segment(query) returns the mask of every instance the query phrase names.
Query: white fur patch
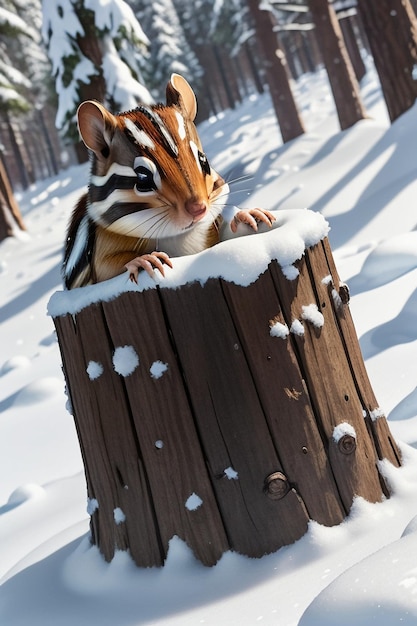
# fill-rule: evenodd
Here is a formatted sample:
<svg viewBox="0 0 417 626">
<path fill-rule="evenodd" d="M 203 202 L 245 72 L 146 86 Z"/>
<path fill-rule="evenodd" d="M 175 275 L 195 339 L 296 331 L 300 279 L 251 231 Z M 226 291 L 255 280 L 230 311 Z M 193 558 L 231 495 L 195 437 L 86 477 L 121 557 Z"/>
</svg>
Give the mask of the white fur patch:
<svg viewBox="0 0 417 626">
<path fill-rule="evenodd" d="M 190 146 L 193 153 L 200 172 L 202 172 L 202 169 L 199 157 L 198 155 L 199 151 L 198 146 L 192 141 L 190 141 Z"/>
<path fill-rule="evenodd" d="M 142 147 L 147 147 L 153 150 L 155 149 L 155 145 L 153 141 L 144 131 L 140 129 L 128 118 L 124 118 L 124 122 L 126 127 L 130 132 L 139 145 L 144 146 Z"/>
<path fill-rule="evenodd" d="M 116 162 L 112 163 L 107 172 L 104 176 L 100 176 L 94 175 L 91 176 L 91 183 L 96 186 L 104 186 L 113 174 L 129 177 L 135 177 L 136 175 L 135 171 L 131 167 L 122 165 Z"/>
<path fill-rule="evenodd" d="M 88 239 L 88 218 L 86 214 L 81 221 L 77 230 L 73 247 L 70 255 L 66 263 L 65 268 L 65 275 L 69 276 L 79 260 L 87 245 Z"/>
<path fill-rule="evenodd" d="M 159 235 L 163 232 L 164 236 L 175 236 L 178 232 L 178 227 L 175 226 L 167 215 L 166 209 L 144 209 L 121 217 L 113 222 L 108 228 L 113 232 L 121 234 L 129 233 L 129 236 L 141 238 L 144 237 L 151 239 L 157 239 Z M 167 216 L 165 220 L 163 216 Z"/>
<path fill-rule="evenodd" d="M 137 197 L 134 193 L 133 187 L 132 190 L 128 190 L 116 189 L 112 192 L 102 201 L 91 203 L 88 207 L 88 214 L 93 221 L 98 222 L 104 214 L 113 204 L 131 202 L 137 202 Z"/>
<path fill-rule="evenodd" d="M 184 119 L 182 115 L 177 111 L 175 112 L 178 122 L 178 132 L 180 139 L 184 140 L 186 137 L 186 132 Z"/>
</svg>

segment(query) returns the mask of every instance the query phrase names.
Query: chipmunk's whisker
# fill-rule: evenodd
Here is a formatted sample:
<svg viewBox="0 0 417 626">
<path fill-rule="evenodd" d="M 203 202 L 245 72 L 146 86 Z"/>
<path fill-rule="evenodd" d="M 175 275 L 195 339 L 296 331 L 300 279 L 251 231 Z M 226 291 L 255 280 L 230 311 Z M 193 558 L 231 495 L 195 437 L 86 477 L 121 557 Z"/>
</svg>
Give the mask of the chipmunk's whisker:
<svg viewBox="0 0 417 626">
<path fill-rule="evenodd" d="M 231 184 L 235 184 L 235 183 L 244 181 L 253 180 L 255 176 L 248 174 L 247 175 L 243 175 L 239 177 L 237 177 L 233 179 L 226 180 L 226 183 L 230 185 Z"/>
</svg>

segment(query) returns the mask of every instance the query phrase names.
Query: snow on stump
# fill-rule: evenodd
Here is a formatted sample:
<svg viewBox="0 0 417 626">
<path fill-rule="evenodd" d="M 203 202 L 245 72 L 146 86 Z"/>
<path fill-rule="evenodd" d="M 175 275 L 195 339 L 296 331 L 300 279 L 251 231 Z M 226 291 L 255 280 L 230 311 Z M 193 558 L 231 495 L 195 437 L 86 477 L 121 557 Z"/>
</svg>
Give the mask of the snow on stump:
<svg viewBox="0 0 417 626">
<path fill-rule="evenodd" d="M 153 280 L 143 272 L 136 287 L 123 275 L 101 284 L 52 295 L 48 308 L 57 329 L 67 387 L 85 466 L 92 541 L 110 562 L 116 550 L 129 550 L 138 566 L 163 565 L 171 537 L 179 536 L 205 565 L 214 565 L 226 550 L 258 558 L 298 539 L 306 532 L 309 518 L 327 526 L 338 524 L 348 515 L 355 494 L 375 503 L 390 493 L 378 468 L 380 458 L 400 466 L 400 454 L 376 400 L 367 375 L 348 305 L 348 290 L 339 280 L 327 238 L 328 225 L 318 213 L 295 211 L 278 211 L 274 230 L 231 239 L 197 255 L 174 259 L 174 268 Z"/>
</svg>

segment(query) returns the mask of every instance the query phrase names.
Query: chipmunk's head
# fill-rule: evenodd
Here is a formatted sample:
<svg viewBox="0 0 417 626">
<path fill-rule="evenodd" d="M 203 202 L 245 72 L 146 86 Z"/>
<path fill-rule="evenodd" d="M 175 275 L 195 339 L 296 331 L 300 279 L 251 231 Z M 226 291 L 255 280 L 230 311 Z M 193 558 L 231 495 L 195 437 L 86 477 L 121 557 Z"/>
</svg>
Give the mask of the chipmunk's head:
<svg viewBox="0 0 417 626">
<path fill-rule="evenodd" d="M 81 104 L 78 110 L 78 123 L 81 136 L 85 144 L 93 153 L 92 172 L 88 197 L 88 215 L 93 222 L 118 234 L 139 238 L 155 239 L 172 237 L 185 232 L 204 219 L 211 224 L 221 211 L 220 197 L 226 194 L 228 189 L 223 179 L 211 168 L 203 150 L 194 122 L 197 110 L 196 99 L 190 86 L 182 76 L 173 73 L 166 89 L 167 105 L 140 106 L 133 110 L 116 115 L 111 114 L 105 107 L 95 101 L 88 101 Z"/>
</svg>

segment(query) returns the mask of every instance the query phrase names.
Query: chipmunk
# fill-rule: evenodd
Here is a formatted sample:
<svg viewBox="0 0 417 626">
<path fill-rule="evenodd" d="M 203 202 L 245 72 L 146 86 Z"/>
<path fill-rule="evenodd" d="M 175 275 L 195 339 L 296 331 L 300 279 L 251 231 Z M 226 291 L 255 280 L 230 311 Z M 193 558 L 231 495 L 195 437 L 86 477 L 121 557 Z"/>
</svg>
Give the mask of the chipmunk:
<svg viewBox="0 0 417 626">
<path fill-rule="evenodd" d="M 74 210 L 68 227 L 63 266 L 63 275 L 66 288 L 70 289 L 106 280 L 128 270 L 130 279 L 136 282 L 139 270 L 143 269 L 152 276 L 156 267 L 164 276 L 164 265 L 172 266 L 171 257 L 197 253 L 218 243 L 222 207 L 229 190 L 228 185 L 219 174 L 212 169 L 204 152 L 194 123 L 197 107 L 195 94 L 186 79 L 173 73 L 166 89 L 166 105 L 139 106 L 133 110 L 113 115 L 101 104 L 95 101 L 85 101 L 79 107 L 77 115 L 81 138 L 92 154 L 90 182 L 88 192 L 81 197 Z M 238 222 L 245 222 L 257 231 L 257 222 L 262 221 L 271 226 L 275 218 L 270 212 L 259 209 L 238 210 L 230 226 L 235 233 Z"/>
</svg>

